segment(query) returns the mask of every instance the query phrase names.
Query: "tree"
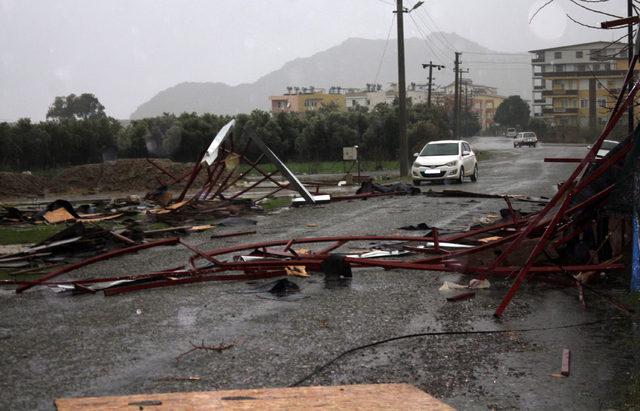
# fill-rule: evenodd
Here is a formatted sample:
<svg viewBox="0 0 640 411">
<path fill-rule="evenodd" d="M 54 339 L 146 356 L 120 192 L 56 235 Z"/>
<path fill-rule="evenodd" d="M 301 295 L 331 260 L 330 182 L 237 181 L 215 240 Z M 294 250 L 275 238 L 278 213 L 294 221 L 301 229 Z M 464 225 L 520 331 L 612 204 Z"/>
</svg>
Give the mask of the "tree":
<svg viewBox="0 0 640 411">
<path fill-rule="evenodd" d="M 89 93 L 84 93 L 79 96 L 72 94 L 65 97 L 59 96 L 55 98 L 46 115 L 47 119 L 63 120 L 64 119 L 84 119 L 82 120 L 107 117 L 104 111 L 104 107 L 94 95 Z"/>
<path fill-rule="evenodd" d="M 529 121 L 530 111 L 529 105 L 519 96 L 510 96 L 501 103 L 497 109 L 493 120 L 503 126 L 512 127 L 526 127 Z"/>
<path fill-rule="evenodd" d="M 475 113 L 468 111 L 463 111 L 461 114 L 460 125 L 461 123 L 461 128 L 460 132 L 462 137 L 470 137 L 475 135 L 481 130 L 481 126 L 479 122 L 477 113 Z"/>
</svg>

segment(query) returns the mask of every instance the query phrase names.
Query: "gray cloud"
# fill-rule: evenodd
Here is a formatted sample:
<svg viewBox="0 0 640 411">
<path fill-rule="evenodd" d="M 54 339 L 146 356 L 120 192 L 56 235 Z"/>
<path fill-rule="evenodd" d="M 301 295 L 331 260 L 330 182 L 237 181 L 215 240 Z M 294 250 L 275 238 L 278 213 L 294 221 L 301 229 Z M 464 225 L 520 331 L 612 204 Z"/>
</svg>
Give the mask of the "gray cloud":
<svg viewBox="0 0 640 411">
<path fill-rule="evenodd" d="M 164 89 L 182 81 L 218 81 L 232 85 L 252 81 L 295 58 L 307 56 L 335 45 L 350 37 L 385 38 L 392 18 L 393 0 L 249 0 L 241 1 L 201 0 L 115 0 L 101 1 L 67 0 L 0 0 L 0 120 L 13 120 L 23 116 L 42 120 L 55 95 L 89 92 L 96 94 L 110 115 L 126 119 L 137 105 Z M 414 17 L 421 30 L 408 18 L 405 23 L 407 37 L 418 37 L 423 32 L 438 29 L 459 34 L 492 49 L 516 51 L 595 40 L 609 40 L 619 33 L 588 30 L 569 22 L 561 38 L 544 38 L 544 25 L 551 21 L 550 30 L 558 26 L 562 13 L 539 15 L 536 30 L 528 25 L 530 11 L 540 0 L 428 0 Z M 569 13 L 592 24 L 600 21 L 600 17 L 591 15 L 563 0 L 555 1 Z M 625 0 L 612 0 L 605 6 L 608 11 L 625 14 Z"/>
</svg>

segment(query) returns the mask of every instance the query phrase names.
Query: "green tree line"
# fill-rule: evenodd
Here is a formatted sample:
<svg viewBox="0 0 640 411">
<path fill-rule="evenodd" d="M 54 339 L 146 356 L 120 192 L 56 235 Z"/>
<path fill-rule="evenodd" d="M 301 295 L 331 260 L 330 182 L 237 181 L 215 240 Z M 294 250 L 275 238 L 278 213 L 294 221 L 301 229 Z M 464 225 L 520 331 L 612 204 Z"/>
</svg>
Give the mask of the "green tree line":
<svg viewBox="0 0 640 411">
<path fill-rule="evenodd" d="M 106 153 L 116 154 L 120 158 L 162 157 L 182 162 L 194 161 L 208 145 L 219 129 L 233 117 L 224 115 L 185 113 L 178 116 L 172 114 L 132 121 L 125 125 L 105 115 L 103 106 L 84 95 L 71 98 L 58 98 L 47 115 L 48 121 L 35 124 L 25 118 L 14 124 L 0 123 L 0 170 L 37 170 L 104 161 Z M 328 161 L 341 159 L 343 146 L 359 145 L 363 159 L 375 161 L 398 160 L 398 105 L 379 104 L 369 112 L 359 108 L 344 112 L 330 106 L 303 115 L 292 113 L 273 114 L 259 110 L 236 116 L 235 151 L 241 151 L 246 143 L 241 131 L 249 124 L 283 161 Z M 450 138 L 450 118 L 442 107 L 428 107 L 424 104 L 409 104 L 407 128 L 411 153 L 418 151 L 428 141 Z M 471 136 L 480 129 L 476 118 L 469 112 L 463 119 L 466 125 L 463 129 Z M 77 100 L 86 99 L 85 110 L 75 110 Z M 256 152 L 248 153 L 253 157 L 260 155 Z"/>
</svg>

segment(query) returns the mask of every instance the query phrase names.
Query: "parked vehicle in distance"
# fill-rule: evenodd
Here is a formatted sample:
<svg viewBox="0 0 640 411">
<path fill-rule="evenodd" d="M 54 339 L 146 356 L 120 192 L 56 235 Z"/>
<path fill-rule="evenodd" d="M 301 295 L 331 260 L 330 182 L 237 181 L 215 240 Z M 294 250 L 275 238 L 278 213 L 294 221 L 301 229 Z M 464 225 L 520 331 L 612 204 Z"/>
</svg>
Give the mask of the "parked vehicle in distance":
<svg viewBox="0 0 640 411">
<path fill-rule="evenodd" d="M 513 144 L 515 148 L 520 147 L 526 145 L 532 147 L 536 147 L 538 140 L 536 134 L 533 132 L 519 132 L 516 137 Z"/>
<path fill-rule="evenodd" d="M 601 159 L 605 157 L 609 152 L 611 150 L 617 145 L 619 144 L 619 142 L 612 140 L 604 140 L 600 148 L 596 154 L 596 159 Z M 591 150 L 592 146 L 592 144 L 586 147 Z"/>
<path fill-rule="evenodd" d="M 464 177 L 470 177 L 473 182 L 478 181 L 478 167 L 476 155 L 471 148 L 468 142 L 459 140 L 443 140 L 430 142 L 424 146 L 420 153 L 414 153 L 415 160 L 412 166 L 411 172 L 414 185 L 419 185 L 424 181 L 431 181 L 442 182 L 446 180 L 453 180 L 461 183 Z"/>
<path fill-rule="evenodd" d="M 507 137 L 511 138 L 515 138 L 517 135 L 517 130 L 514 128 L 508 128 L 506 134 Z"/>
</svg>

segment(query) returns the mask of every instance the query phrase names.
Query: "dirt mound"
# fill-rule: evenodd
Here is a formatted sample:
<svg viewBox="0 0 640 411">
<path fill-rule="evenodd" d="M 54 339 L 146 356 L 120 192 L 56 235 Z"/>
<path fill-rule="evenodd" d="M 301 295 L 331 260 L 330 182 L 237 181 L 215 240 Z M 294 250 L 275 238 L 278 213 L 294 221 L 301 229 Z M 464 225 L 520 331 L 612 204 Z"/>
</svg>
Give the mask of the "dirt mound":
<svg viewBox="0 0 640 411">
<path fill-rule="evenodd" d="M 49 191 L 53 193 L 72 192 L 92 193 L 139 190 L 148 190 L 159 186 L 159 171 L 144 159 L 124 159 L 110 162 L 77 166 L 64 169 L 54 178 L 49 187 Z M 175 176 L 180 176 L 192 168 L 194 163 L 176 163 L 169 160 L 153 160 Z M 169 177 L 161 176 L 161 181 L 168 182 Z"/>
<path fill-rule="evenodd" d="M 167 183 L 171 180 L 144 159 L 123 159 L 117 161 L 68 167 L 51 177 L 18 173 L 0 172 L 0 198 L 35 196 L 40 196 L 50 193 L 59 194 L 63 193 L 92 194 L 105 192 L 137 192 L 150 190 L 158 187 L 162 182 Z M 179 177 L 191 170 L 194 163 L 178 163 L 164 159 L 155 159 L 154 161 L 175 176 Z M 171 186 L 172 189 L 182 189 L 184 182 Z M 195 186 L 203 183 L 203 175 L 196 180 Z"/>
<path fill-rule="evenodd" d="M 28 172 L 22 173 L 0 172 L 0 197 L 17 197 L 42 196 L 47 187 L 47 179 L 42 176 L 34 175 Z"/>
</svg>

